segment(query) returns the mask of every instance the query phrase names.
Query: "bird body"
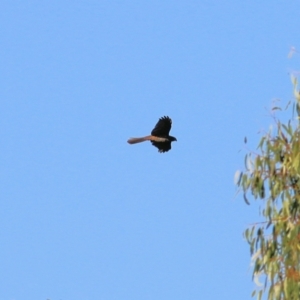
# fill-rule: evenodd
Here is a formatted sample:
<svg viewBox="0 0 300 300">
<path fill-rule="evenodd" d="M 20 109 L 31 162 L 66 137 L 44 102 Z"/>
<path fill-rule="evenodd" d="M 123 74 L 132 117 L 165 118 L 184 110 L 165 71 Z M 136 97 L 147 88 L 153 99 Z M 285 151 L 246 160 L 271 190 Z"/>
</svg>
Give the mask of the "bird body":
<svg viewBox="0 0 300 300">
<path fill-rule="evenodd" d="M 169 133 L 171 129 L 172 121 L 168 116 L 163 116 L 165 117 L 160 118 L 158 122 L 154 128 L 151 132 L 151 135 L 143 137 L 137 138 L 130 138 L 127 142 L 130 144 L 134 144 L 146 141 L 151 141 L 152 145 L 158 148 L 158 151 L 161 153 L 169 151 L 171 148 L 171 142 L 176 141 L 178 140 L 174 137 L 169 135 Z"/>
</svg>

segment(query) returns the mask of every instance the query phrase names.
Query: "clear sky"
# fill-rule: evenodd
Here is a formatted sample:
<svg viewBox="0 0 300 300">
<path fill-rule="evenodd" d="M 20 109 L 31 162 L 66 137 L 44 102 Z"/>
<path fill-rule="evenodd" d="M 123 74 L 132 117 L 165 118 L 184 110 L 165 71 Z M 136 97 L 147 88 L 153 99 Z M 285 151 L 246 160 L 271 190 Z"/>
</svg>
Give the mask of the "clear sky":
<svg viewBox="0 0 300 300">
<path fill-rule="evenodd" d="M 287 55 L 291 46 L 299 47 L 299 1 L 174 1 L 29 0 L 3 0 L 0 12 L 0 127 L 1 195 L 0 224 L 0 300 L 129 300 L 250 299 L 252 288 L 249 249 L 241 234 L 247 225 L 258 220 L 254 206 L 247 206 L 240 197 L 234 198 L 233 172 L 243 167 L 243 139 L 246 134 L 252 147 L 260 140 L 257 132 L 271 122 L 268 111 L 273 99 L 279 98 L 285 103 L 292 98 L 292 87 L 288 73 L 299 66 L 299 56 L 288 61 Z M 177 139 L 169 153 L 160 154 L 149 142 L 133 145 L 125 143 L 129 137 L 148 135 L 160 116 L 169 115 L 173 121 L 172 133 Z"/>
</svg>

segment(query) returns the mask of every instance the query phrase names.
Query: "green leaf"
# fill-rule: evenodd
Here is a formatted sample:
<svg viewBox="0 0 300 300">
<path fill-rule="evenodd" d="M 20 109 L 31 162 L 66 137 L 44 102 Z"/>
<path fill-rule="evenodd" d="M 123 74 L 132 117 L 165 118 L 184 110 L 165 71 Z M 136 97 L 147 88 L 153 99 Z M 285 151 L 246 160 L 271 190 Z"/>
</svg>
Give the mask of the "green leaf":
<svg viewBox="0 0 300 300">
<path fill-rule="evenodd" d="M 249 240 L 249 232 L 250 234 L 249 228 L 247 228 L 244 233 L 244 237 L 245 237 L 248 242 Z"/>
<path fill-rule="evenodd" d="M 258 293 L 258 295 L 257 300 L 261 300 L 263 292 L 263 290 L 260 290 Z"/>
<path fill-rule="evenodd" d="M 300 95 L 298 90 L 297 89 L 296 87 L 294 90 L 294 97 L 296 98 L 297 102 L 300 102 Z"/>
<path fill-rule="evenodd" d="M 247 156 L 245 161 L 247 170 L 251 172 L 253 171 L 253 167 L 251 157 L 251 153 L 248 155 Z"/>
<path fill-rule="evenodd" d="M 288 125 L 289 133 L 292 137 L 293 133 L 293 129 L 290 123 L 291 123 L 289 120 Z"/>
<path fill-rule="evenodd" d="M 250 237 L 252 238 L 254 233 L 255 227 L 256 226 L 253 226 L 250 233 Z"/>
<path fill-rule="evenodd" d="M 299 118 L 300 114 L 299 100 L 296 104 L 296 110 Z M 298 91 L 294 93 L 295 96 L 298 101 L 297 96 L 299 96 L 299 92 Z"/>
<path fill-rule="evenodd" d="M 283 208 L 284 216 L 289 216 L 289 202 L 288 201 L 284 201 L 283 204 Z"/>
<path fill-rule="evenodd" d="M 246 204 L 249 205 L 250 205 L 250 203 L 247 198 L 246 195 L 246 193 L 244 193 L 243 197 Z"/>
<path fill-rule="evenodd" d="M 259 272 L 261 265 L 260 260 L 258 257 L 255 262 L 254 270 L 254 274 L 255 273 Z"/>
<path fill-rule="evenodd" d="M 257 232 L 257 236 L 261 236 L 262 234 L 263 233 L 261 228 L 258 228 Z"/>
<path fill-rule="evenodd" d="M 255 159 L 255 169 L 257 170 L 261 165 L 261 161 L 260 156 L 257 156 Z"/>
<path fill-rule="evenodd" d="M 293 75 L 291 75 L 291 79 L 292 83 L 294 86 L 295 88 L 297 85 L 297 78 Z"/>
<path fill-rule="evenodd" d="M 253 239 L 250 243 L 250 252 L 252 256 L 254 252 L 254 249 L 255 239 Z"/>
<path fill-rule="evenodd" d="M 244 164 L 246 169 L 248 170 L 247 166 L 248 154 L 246 154 L 244 160 Z"/>
<path fill-rule="evenodd" d="M 259 191 L 259 195 L 261 199 L 264 199 L 265 197 L 265 190 L 264 183 L 262 180 L 262 184 Z"/>
<path fill-rule="evenodd" d="M 279 107 L 274 107 L 273 106 L 272 111 L 277 110 L 281 110 L 279 111 L 283 110 Z"/>
<path fill-rule="evenodd" d="M 289 101 L 286 106 L 285 109 L 286 111 L 291 103 L 291 101 Z"/>
<path fill-rule="evenodd" d="M 257 148 L 257 149 L 261 148 L 262 150 L 265 141 L 266 139 L 266 137 L 262 137 Z"/>
<path fill-rule="evenodd" d="M 282 126 L 286 132 L 287 134 L 291 136 L 292 134 L 293 133 L 289 130 L 292 129 L 284 124 L 282 124 Z"/>
<path fill-rule="evenodd" d="M 288 281 L 286 277 L 283 283 L 284 292 L 287 296 L 288 295 L 288 291 L 289 287 L 288 286 Z"/>
<path fill-rule="evenodd" d="M 242 178 L 243 172 L 242 172 L 238 170 L 235 172 L 234 178 L 234 182 L 236 186 L 237 184 L 239 187 Z"/>
<path fill-rule="evenodd" d="M 246 182 L 248 182 L 248 178 L 247 174 L 243 174 L 242 179 L 241 185 L 242 185 L 244 191 L 245 193 L 248 187 L 248 183 Z"/>
<path fill-rule="evenodd" d="M 298 153 L 294 159 L 292 163 L 293 166 L 296 171 L 299 169 L 300 155 L 300 153 Z"/>
</svg>

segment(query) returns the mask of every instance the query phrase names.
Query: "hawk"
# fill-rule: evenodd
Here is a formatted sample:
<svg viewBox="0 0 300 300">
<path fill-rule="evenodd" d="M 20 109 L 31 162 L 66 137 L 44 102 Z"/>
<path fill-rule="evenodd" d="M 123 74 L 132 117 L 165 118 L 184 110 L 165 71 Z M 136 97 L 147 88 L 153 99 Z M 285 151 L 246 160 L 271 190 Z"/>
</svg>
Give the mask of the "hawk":
<svg viewBox="0 0 300 300">
<path fill-rule="evenodd" d="M 176 141 L 178 140 L 174 137 L 169 135 L 169 133 L 171 129 L 172 121 L 168 116 L 163 116 L 165 117 L 161 117 L 151 132 L 151 135 L 139 138 L 130 138 L 127 142 L 130 144 L 134 144 L 146 141 L 151 141 L 152 145 L 158 148 L 158 152 L 162 153 L 165 152 L 169 151 L 171 148 L 171 142 Z"/>
</svg>

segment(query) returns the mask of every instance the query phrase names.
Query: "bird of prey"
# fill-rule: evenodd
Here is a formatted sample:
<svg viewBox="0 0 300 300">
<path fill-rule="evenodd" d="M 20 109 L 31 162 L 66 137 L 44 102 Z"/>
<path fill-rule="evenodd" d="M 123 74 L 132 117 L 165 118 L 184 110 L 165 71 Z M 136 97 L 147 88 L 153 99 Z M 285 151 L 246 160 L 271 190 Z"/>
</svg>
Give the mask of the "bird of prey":
<svg viewBox="0 0 300 300">
<path fill-rule="evenodd" d="M 130 144 L 134 144 L 146 141 L 151 141 L 152 145 L 158 148 L 158 152 L 162 153 L 165 152 L 169 151 L 171 148 L 171 142 L 176 141 L 178 140 L 174 137 L 169 135 L 170 129 L 171 129 L 172 121 L 168 116 L 165 116 L 160 118 L 155 127 L 151 132 L 151 135 L 139 138 L 130 138 L 127 142 Z"/>
</svg>

